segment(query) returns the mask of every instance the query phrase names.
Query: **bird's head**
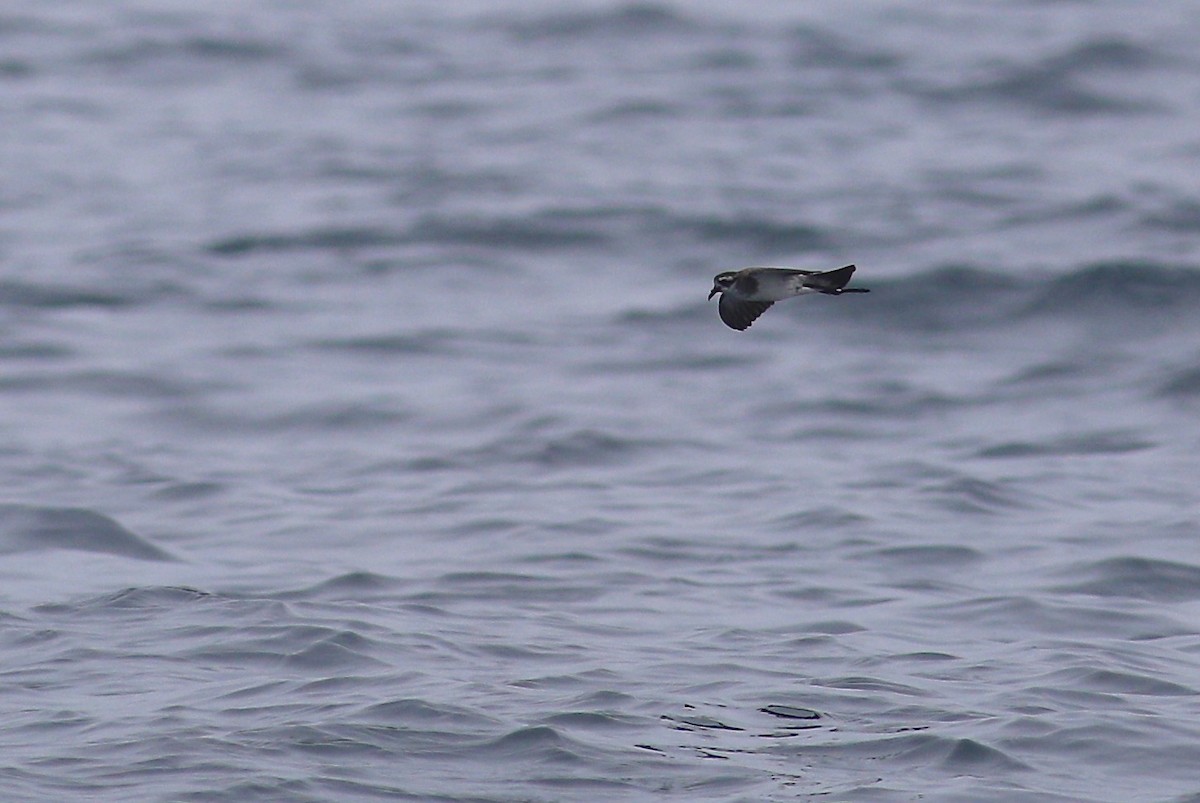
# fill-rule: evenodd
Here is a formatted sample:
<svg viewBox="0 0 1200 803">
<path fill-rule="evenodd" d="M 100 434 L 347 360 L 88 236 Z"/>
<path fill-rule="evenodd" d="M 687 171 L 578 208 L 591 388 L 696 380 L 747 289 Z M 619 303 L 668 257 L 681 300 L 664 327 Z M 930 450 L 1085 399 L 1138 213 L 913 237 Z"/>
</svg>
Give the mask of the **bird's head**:
<svg viewBox="0 0 1200 803">
<path fill-rule="evenodd" d="M 708 297 L 710 299 L 717 294 L 725 291 L 733 284 L 736 278 L 736 272 L 729 271 L 720 273 L 714 277 L 714 285 Z"/>
</svg>

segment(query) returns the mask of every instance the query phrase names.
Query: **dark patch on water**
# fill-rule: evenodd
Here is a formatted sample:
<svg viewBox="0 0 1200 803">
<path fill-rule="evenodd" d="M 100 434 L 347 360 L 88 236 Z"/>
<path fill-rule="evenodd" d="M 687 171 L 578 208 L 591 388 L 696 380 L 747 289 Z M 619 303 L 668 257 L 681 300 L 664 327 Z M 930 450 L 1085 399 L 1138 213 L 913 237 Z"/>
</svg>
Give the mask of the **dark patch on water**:
<svg viewBox="0 0 1200 803">
<path fill-rule="evenodd" d="M 1138 327 L 1156 329 L 1200 322 L 1200 269 L 1141 262 L 1108 262 L 1086 265 L 1066 273 L 1019 278 L 969 267 L 945 267 L 899 279 L 870 281 L 873 292 L 852 304 L 806 305 L 803 316 L 851 320 L 856 327 L 877 326 L 902 332 L 905 336 L 956 333 L 1029 323 L 1033 320 L 1079 322 L 1110 329 Z"/>
<path fill-rule="evenodd" d="M 860 69 L 887 71 L 897 69 L 903 60 L 900 54 L 851 40 L 828 28 L 804 25 L 792 28 L 786 35 L 785 42 L 789 52 L 789 63 L 798 68 L 818 68 L 827 70 Z"/>
<path fill-rule="evenodd" d="M 0 305 L 17 308 L 25 308 L 60 309 L 78 307 L 122 308 L 137 304 L 142 299 L 90 287 L 75 287 L 29 283 L 11 279 L 0 281 Z"/>
<path fill-rule="evenodd" d="M 278 252 L 316 250 L 332 250 L 336 251 L 393 246 L 405 243 L 410 239 L 401 233 L 375 228 L 332 228 L 292 233 L 259 233 L 235 235 L 216 240 L 208 244 L 207 249 L 213 255 L 235 257 L 261 252 Z"/>
<path fill-rule="evenodd" d="M 692 30 L 695 24 L 669 6 L 650 3 L 633 2 L 606 9 L 552 12 L 515 21 L 508 21 L 506 27 L 514 37 L 523 42 L 560 42 L 578 45 L 578 40 L 594 38 L 651 38 L 667 34 L 676 34 Z"/>
<path fill-rule="evenodd" d="M 0 59 L 0 79 L 9 80 L 27 79 L 36 73 L 34 66 L 29 62 L 24 60 L 13 58 Z"/>
<path fill-rule="evenodd" d="M 1139 72 L 1159 62 L 1155 52 L 1119 39 L 1085 42 L 1060 54 L 1052 55 L 1030 64 L 1010 64 L 994 70 L 994 77 L 979 79 L 948 88 L 922 89 L 918 93 L 933 100 L 947 102 L 994 103 L 998 101 L 1024 107 L 1034 112 L 1064 115 L 1125 115 L 1154 111 L 1158 106 L 1147 100 L 1111 94 L 1090 87 L 1088 80 L 1096 71 Z"/>
<path fill-rule="evenodd" d="M 1162 398 L 1190 400 L 1200 396 L 1200 367 L 1182 369 L 1172 373 L 1169 378 L 1159 384 L 1156 394 Z"/>
<path fill-rule="evenodd" d="M 218 409 L 199 403 L 182 404 L 160 412 L 158 417 L 167 423 L 203 432 L 228 434 L 253 432 L 263 434 L 271 433 L 337 431 L 367 431 L 391 428 L 412 419 L 407 411 L 395 409 L 386 403 L 347 401 L 343 403 L 315 404 L 289 410 L 266 412 L 255 410 Z"/>
<path fill-rule="evenodd" d="M 384 334 L 329 338 L 313 341 L 308 345 L 315 349 L 337 351 L 372 357 L 395 355 L 431 355 L 446 354 L 451 352 L 448 342 L 451 338 L 451 333 L 443 331 L 412 334 Z"/>
<path fill-rule="evenodd" d="M 822 718 L 818 712 L 811 709 L 797 707 L 788 705 L 772 704 L 759 709 L 760 712 L 783 719 L 792 720 L 816 720 Z"/>
<path fill-rule="evenodd" d="M 871 551 L 863 556 L 873 560 L 881 560 L 898 568 L 937 571 L 949 570 L 958 571 L 966 566 L 982 562 L 985 556 L 977 550 L 967 547 L 948 545 L 924 545 L 920 546 L 895 547 Z"/>
<path fill-rule="evenodd" d="M 1005 380 L 1006 384 L 1019 385 L 1028 384 L 1057 383 L 1066 380 L 1081 380 L 1096 376 L 1110 367 L 1108 362 L 1092 358 L 1080 358 L 1075 360 L 1067 359 L 1036 364 L 1022 369 L 1009 379 Z"/>
<path fill-rule="evenodd" d="M 193 386 L 156 375 L 107 371 L 86 371 L 52 375 L 41 373 L 10 376 L 0 379 L 0 390 L 32 392 L 77 393 L 86 396 L 109 396 L 117 398 L 176 400 L 190 398 L 205 390 L 213 389 L 211 385 Z"/>
<path fill-rule="evenodd" d="M 1191 233 L 1200 231 L 1200 202 L 1189 199 L 1175 202 L 1166 209 L 1143 217 L 1141 222 L 1145 225 L 1163 229 L 1167 231 L 1183 233 Z"/>
<path fill-rule="evenodd" d="M 427 217 L 415 225 L 412 232 L 412 239 L 419 242 L 538 250 L 591 247 L 595 248 L 607 245 L 609 238 L 593 214 L 554 210 L 519 218 L 457 216 L 453 218 Z"/>
<path fill-rule="evenodd" d="M 660 718 L 676 729 L 686 731 L 733 731 L 737 732 L 744 731 L 744 728 L 729 724 L 710 716 L 692 714 L 690 715 L 664 715 Z"/>
<path fill-rule="evenodd" d="M 600 124 L 618 124 L 658 119 L 665 120 L 678 119 L 681 115 L 680 105 L 651 99 L 642 100 L 623 100 L 591 114 L 588 118 L 589 122 Z"/>
<path fill-rule="evenodd" d="M 976 453 L 981 457 L 1002 458 L 1057 457 L 1128 454 L 1154 448 L 1156 444 L 1129 432 L 1100 431 L 1075 435 L 1067 435 L 1056 438 L 1034 442 L 1011 442 L 985 448 Z"/>
<path fill-rule="evenodd" d="M 777 222 L 762 218 L 727 219 L 711 218 L 679 221 L 682 226 L 703 241 L 740 244 L 753 253 L 774 253 L 803 252 L 822 249 L 829 246 L 826 232 L 814 226 L 787 222 Z"/>
<path fill-rule="evenodd" d="M 155 72 L 150 63 L 172 61 L 180 59 L 199 61 L 228 62 L 236 64 L 278 60 L 287 51 L 277 43 L 240 35 L 213 36 L 205 35 L 185 35 L 181 37 L 145 35 L 130 43 L 92 52 L 91 59 L 99 64 L 131 70 Z"/>
<path fill-rule="evenodd" d="M 1183 312 L 1190 314 L 1200 308 L 1200 270 L 1139 262 L 1107 262 L 1088 266 L 1051 279 L 1040 287 L 1025 309 L 1026 314 L 1073 316 L 1083 314 L 1096 316 L 1121 317 L 1137 313 L 1155 315 Z"/>
<path fill-rule="evenodd" d="M 60 360 L 75 355 L 76 352 L 72 349 L 58 344 L 50 343 L 30 342 L 26 343 L 6 343 L 0 344 L 0 360 L 25 360 L 38 363 Z"/>
<path fill-rule="evenodd" d="M 153 498 L 163 500 L 176 502 L 200 500 L 218 496 L 227 490 L 226 486 L 217 482 L 171 482 L 156 489 L 153 493 Z"/>
<path fill-rule="evenodd" d="M 736 367 L 740 368 L 763 362 L 764 358 L 711 354 L 682 354 L 668 357 L 632 359 L 625 361 L 602 361 L 590 363 L 580 367 L 580 372 L 589 375 L 594 375 L 598 372 L 641 374 L 660 376 L 665 372 L 698 372 L 721 371 Z M 627 320 L 645 321 L 650 320 L 661 321 L 649 314 L 621 316 Z"/>
<path fill-rule="evenodd" d="M 871 282 L 872 294 L 865 299 L 871 304 L 870 316 L 856 315 L 859 320 L 869 324 L 873 321 L 881 321 L 906 331 L 932 332 L 961 331 L 1008 321 L 1021 297 L 1022 282 L 1011 277 L 966 266 L 947 266 L 898 280 Z"/>
</svg>

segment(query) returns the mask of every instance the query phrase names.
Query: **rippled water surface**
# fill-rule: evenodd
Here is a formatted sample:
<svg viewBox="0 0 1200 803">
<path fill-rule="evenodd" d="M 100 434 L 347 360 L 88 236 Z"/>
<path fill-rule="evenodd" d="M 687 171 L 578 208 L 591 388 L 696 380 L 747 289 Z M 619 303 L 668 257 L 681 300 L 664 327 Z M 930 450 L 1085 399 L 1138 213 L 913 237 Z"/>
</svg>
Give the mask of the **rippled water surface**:
<svg viewBox="0 0 1200 803">
<path fill-rule="evenodd" d="M 1200 799 L 1200 484 L 1200 16 L 1189 2 L 671 3 L 72 2 L 10 2 L 0 12 L 0 770 L 5 800 L 675 800 L 1194 801 Z M 854 262 L 868 294 L 783 301 L 743 333 L 725 328 L 707 296 L 714 273 L 755 263 L 828 269 Z"/>
</svg>

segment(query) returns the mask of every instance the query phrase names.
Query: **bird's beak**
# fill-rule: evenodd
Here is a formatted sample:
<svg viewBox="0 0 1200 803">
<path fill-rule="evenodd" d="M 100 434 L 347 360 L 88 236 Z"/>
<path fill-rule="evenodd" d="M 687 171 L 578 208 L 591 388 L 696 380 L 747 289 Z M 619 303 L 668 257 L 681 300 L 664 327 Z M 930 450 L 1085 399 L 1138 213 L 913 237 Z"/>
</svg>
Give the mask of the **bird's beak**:
<svg viewBox="0 0 1200 803">
<path fill-rule="evenodd" d="M 715 286 L 714 286 L 710 293 L 707 300 L 711 300 L 715 294 L 716 295 L 719 291 L 719 288 Z"/>
</svg>

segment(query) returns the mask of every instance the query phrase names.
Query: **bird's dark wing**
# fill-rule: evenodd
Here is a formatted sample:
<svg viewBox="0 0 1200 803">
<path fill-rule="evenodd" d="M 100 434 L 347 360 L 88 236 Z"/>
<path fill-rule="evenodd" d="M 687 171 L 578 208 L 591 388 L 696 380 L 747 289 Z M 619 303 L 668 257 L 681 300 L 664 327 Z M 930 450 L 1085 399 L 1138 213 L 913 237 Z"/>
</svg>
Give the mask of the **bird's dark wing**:
<svg viewBox="0 0 1200 803">
<path fill-rule="evenodd" d="M 773 302 L 769 301 L 752 301 L 736 299 L 728 293 L 723 293 L 719 300 L 719 313 L 722 320 L 729 327 L 739 331 L 747 329 L 759 316 L 772 306 Z"/>
</svg>

